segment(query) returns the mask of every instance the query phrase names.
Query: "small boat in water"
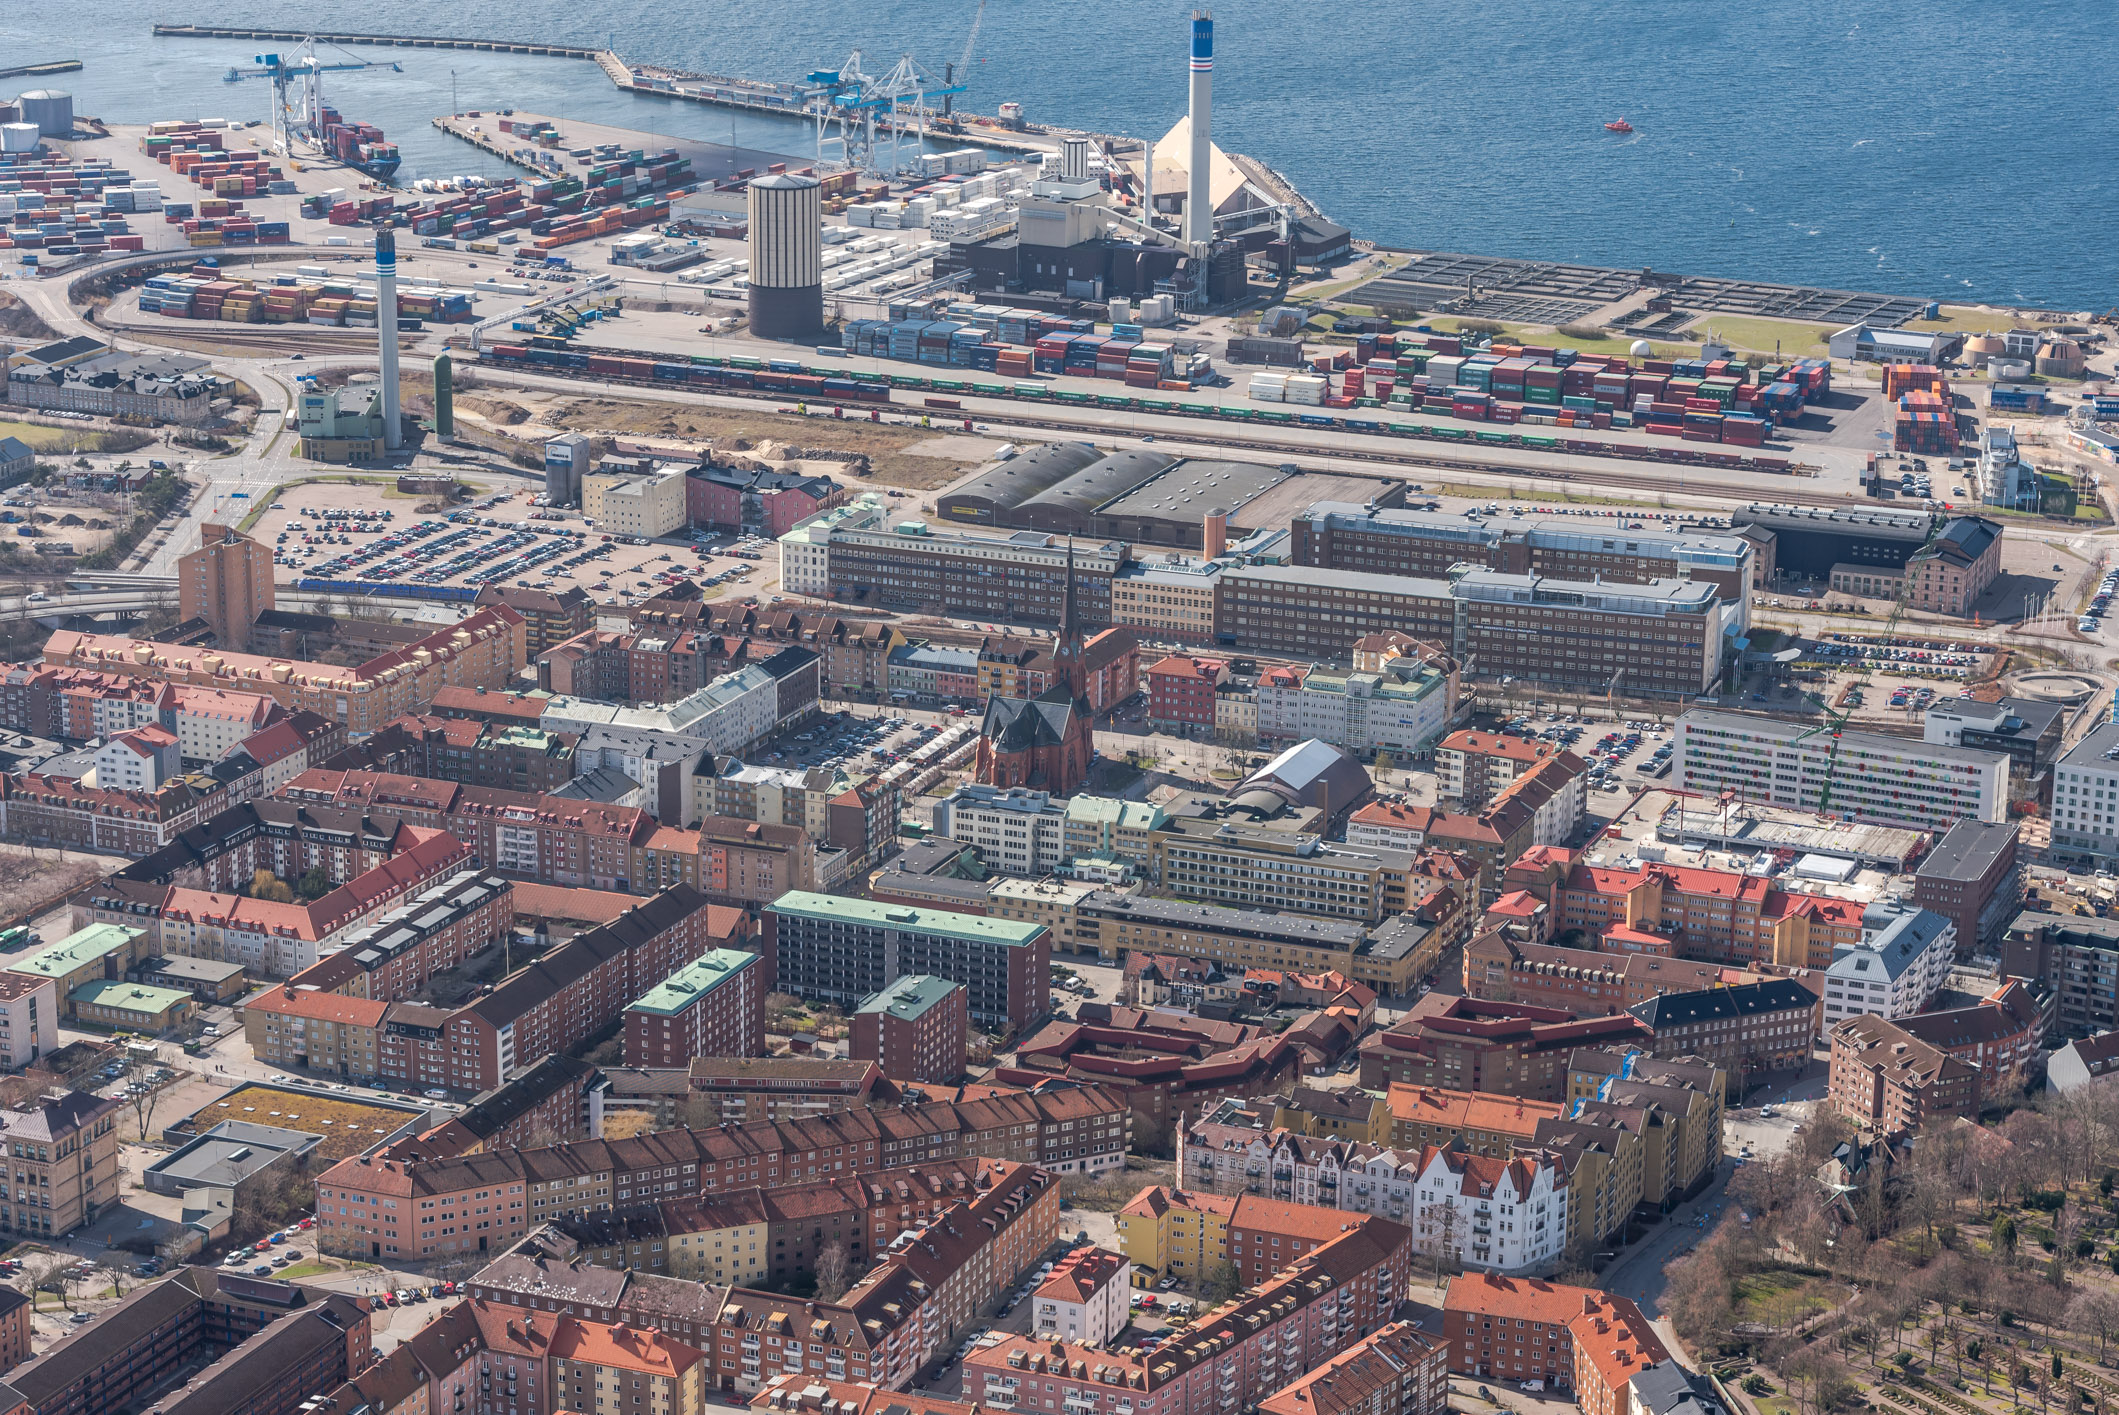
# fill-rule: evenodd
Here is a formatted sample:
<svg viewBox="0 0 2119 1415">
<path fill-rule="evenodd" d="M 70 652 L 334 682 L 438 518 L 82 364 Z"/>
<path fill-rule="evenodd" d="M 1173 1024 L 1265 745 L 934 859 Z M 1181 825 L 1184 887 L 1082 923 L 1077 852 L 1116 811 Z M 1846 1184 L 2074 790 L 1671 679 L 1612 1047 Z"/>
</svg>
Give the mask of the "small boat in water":
<svg viewBox="0 0 2119 1415">
<path fill-rule="evenodd" d="M 1616 120 L 1608 122 L 1604 125 L 1606 130 L 1619 133 L 1629 133 L 1634 131 L 1633 125 L 1623 117 Z"/>
</svg>

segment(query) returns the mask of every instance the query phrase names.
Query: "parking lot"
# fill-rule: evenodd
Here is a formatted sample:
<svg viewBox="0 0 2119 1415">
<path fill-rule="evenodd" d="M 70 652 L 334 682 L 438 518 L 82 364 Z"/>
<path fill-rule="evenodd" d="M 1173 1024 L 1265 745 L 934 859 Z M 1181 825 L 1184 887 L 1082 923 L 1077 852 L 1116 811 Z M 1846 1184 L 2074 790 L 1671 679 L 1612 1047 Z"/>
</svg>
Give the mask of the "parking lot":
<svg viewBox="0 0 2119 1415">
<path fill-rule="evenodd" d="M 1520 715 L 1501 725 L 1500 732 L 1548 742 L 1578 755 L 1587 764 L 1589 789 L 1618 795 L 1637 789 L 1649 780 L 1669 775 L 1672 750 L 1666 725 L 1640 719 L 1615 724 L 1592 741 L 1584 742 L 1594 726 L 1577 714 L 1555 713 Z"/>
<path fill-rule="evenodd" d="M 908 753 L 932 740 L 944 730 L 938 722 L 916 722 L 900 716 L 857 717 L 842 709 L 823 718 L 821 722 L 777 741 L 765 759 L 772 764 L 787 767 L 843 767 L 850 771 L 878 771 L 896 763 Z"/>
<path fill-rule="evenodd" d="M 272 547 L 278 578 L 470 587 L 493 583 L 560 591 L 577 585 L 609 605 L 646 598 L 687 577 L 728 595 L 773 582 L 776 563 L 771 542 L 755 537 L 693 535 L 656 540 L 607 535 L 587 523 L 578 512 L 540 508 L 532 490 L 502 490 L 444 512 L 419 513 L 422 498 L 359 484 L 318 483 L 287 489 L 261 516 L 249 533 Z"/>
</svg>

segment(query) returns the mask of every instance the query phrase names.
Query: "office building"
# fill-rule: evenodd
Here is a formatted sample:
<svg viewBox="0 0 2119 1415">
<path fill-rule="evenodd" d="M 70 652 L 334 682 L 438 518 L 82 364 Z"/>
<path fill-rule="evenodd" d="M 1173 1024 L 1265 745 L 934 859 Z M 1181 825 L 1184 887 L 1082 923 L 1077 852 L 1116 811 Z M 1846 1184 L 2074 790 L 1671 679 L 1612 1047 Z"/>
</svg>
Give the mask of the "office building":
<svg viewBox="0 0 2119 1415">
<path fill-rule="evenodd" d="M 1747 596 L 1753 573 L 1754 548 L 1742 538 L 1731 533 L 1634 525 L 1623 529 L 1572 517 L 1497 517 L 1478 512 L 1450 513 L 1320 502 L 1292 519 L 1290 549 L 1295 565 L 1394 575 L 1446 578 L 1456 566 L 1468 564 L 1506 573 L 1608 583 L 1647 584 L 1659 580 L 1690 579 L 1710 583 L 1723 598 L 1735 602 Z"/>
<path fill-rule="evenodd" d="M 1459 665 L 1436 643 L 1407 640 L 1401 649 L 1384 656 L 1374 667 L 1336 668 L 1324 664 L 1274 669 L 1259 675 L 1253 694 L 1257 719 L 1250 735 L 1268 742 L 1317 739 L 1363 755 L 1385 751 L 1401 757 L 1416 757 L 1426 752 L 1455 719 L 1459 709 Z"/>
<path fill-rule="evenodd" d="M 830 532 L 827 552 L 831 590 L 841 602 L 895 611 L 1052 627 L 1060 625 L 1071 559 L 1081 628 L 1086 632 L 1111 627 L 1111 581 L 1126 562 L 1126 546 L 1121 542 L 1073 543 L 1058 535 L 1023 530 L 1005 538 L 938 530 L 919 522 L 904 522 L 894 528 L 841 526 Z"/>
<path fill-rule="evenodd" d="M 1690 580 L 1659 580 L 1647 585 L 1623 586 L 1484 570 L 1468 570 L 1443 580 L 1298 566 L 1245 566 L 1222 576 L 1218 642 L 1226 648 L 1315 659 L 1339 655 L 1348 641 L 1370 633 L 1398 630 L 1440 644 L 1458 664 L 1476 660 L 1477 676 L 1562 689 L 1608 691 L 1616 684 L 1633 696 L 1691 696 L 1705 691 L 1720 678 L 1724 634 L 1738 623 L 1736 606 L 1723 606 L 1713 585 Z"/>
<path fill-rule="evenodd" d="M 852 1009 L 902 975 L 930 975 L 965 985 L 969 1018 L 989 1030 L 1020 1030 L 1045 1011 L 1052 936 L 1041 926 L 1004 919 L 882 905 L 871 901 L 791 890 L 765 907 L 761 950 L 767 963 L 767 988 Z"/>
<path fill-rule="evenodd" d="M 1965 819 L 1999 823 L 2007 806 L 2010 757 L 2001 753 L 1949 747 L 1890 735 L 1854 731 L 1824 732 L 1806 720 L 1695 709 L 1679 718 L 1674 739 L 1673 787 L 1711 800 L 1730 791 L 1740 800 L 1865 822 L 1943 832 Z M 2056 795 L 2054 842 L 2061 847 L 2064 828 Z M 2073 762 L 2084 748 L 2079 745 L 2067 760 Z M 2119 790 L 2119 771 L 2113 771 L 2114 790 Z M 2119 729 L 2106 729 L 2119 744 Z"/>
<path fill-rule="evenodd" d="M 1913 902 L 1950 920 L 1959 946 L 1971 954 L 1986 954 L 1995 951 L 2022 901 L 2022 884 L 2017 851 L 2019 826 L 2014 822 L 1993 823 L 1967 819 L 1950 828 L 1933 850 L 1922 860 L 1915 875 Z"/>
<path fill-rule="evenodd" d="M 615 472 L 599 470 L 582 479 L 582 510 L 584 518 L 603 533 L 654 539 L 671 534 L 686 526 L 686 476 L 680 472 Z"/>
<path fill-rule="evenodd" d="M 1923 741 L 1944 745 L 2004 753 L 2011 758 L 2013 775 L 2028 781 L 2042 774 L 2061 755 L 2066 709 L 2061 703 L 2010 697 L 1988 703 L 1972 697 L 1942 698 L 1931 704 L 1923 719 Z"/>
</svg>

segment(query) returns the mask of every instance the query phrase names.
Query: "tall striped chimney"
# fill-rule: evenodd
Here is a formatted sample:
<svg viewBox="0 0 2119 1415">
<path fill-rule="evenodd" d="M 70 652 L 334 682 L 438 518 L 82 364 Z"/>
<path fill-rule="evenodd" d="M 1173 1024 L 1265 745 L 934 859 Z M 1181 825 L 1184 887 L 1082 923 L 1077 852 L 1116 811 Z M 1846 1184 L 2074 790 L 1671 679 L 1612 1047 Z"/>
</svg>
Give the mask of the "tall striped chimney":
<svg viewBox="0 0 2119 1415">
<path fill-rule="evenodd" d="M 375 273 L 377 284 L 377 319 L 381 373 L 384 445 L 387 450 L 397 450 L 401 443 L 399 371 L 398 311 L 396 282 L 397 273 L 394 231 L 388 227 L 380 227 L 375 232 Z"/>
<path fill-rule="evenodd" d="M 1212 241 L 1213 231 L 1210 173 L 1213 43 L 1213 24 L 1210 11 L 1194 10 L 1192 20 L 1189 123 L 1191 143 L 1185 216 L 1185 238 L 1197 244 Z"/>
</svg>

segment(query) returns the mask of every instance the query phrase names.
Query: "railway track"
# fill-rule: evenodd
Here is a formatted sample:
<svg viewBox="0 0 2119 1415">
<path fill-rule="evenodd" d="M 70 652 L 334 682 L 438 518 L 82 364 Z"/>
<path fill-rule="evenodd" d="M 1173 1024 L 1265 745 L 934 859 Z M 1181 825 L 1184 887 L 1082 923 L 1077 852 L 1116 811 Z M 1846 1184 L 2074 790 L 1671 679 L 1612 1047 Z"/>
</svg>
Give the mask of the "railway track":
<svg viewBox="0 0 2119 1415">
<path fill-rule="evenodd" d="M 1664 473 L 1652 475 L 1619 471 L 1515 466 L 1404 449 L 1337 446 L 1327 449 L 1221 431 L 1216 425 L 1187 421 L 1177 427 L 1155 429 L 1156 438 L 1222 451 L 1245 451 L 1266 454 L 1278 460 L 1326 457 L 1401 469 L 1592 487 L 1742 499 L 1753 496 L 1782 503 L 1835 508 L 1847 504 L 1846 497 L 1794 488 L 1788 475 L 1761 473 L 1756 489 L 1683 479 L 1688 470 L 1727 474 L 1739 468 L 1712 468 L 1676 462 L 1654 464 Z M 942 413 L 894 401 L 887 404 L 846 403 L 850 410 L 887 407 L 896 412 L 930 416 L 938 431 L 971 420 L 999 429 L 1039 430 L 1090 438 L 1126 435 L 1107 423 L 1053 416 L 1042 407 L 1032 416 L 1007 408 L 952 409 Z M 754 402 L 778 403 L 794 414 L 787 391 L 718 386 L 708 388 L 599 372 L 590 378 L 573 378 L 556 367 L 480 361 L 480 376 L 503 384 L 512 375 L 528 375 L 520 386 L 537 387 L 530 378 L 547 378 L 562 382 L 691 391 Z M 832 402 L 827 398 L 801 400 L 811 407 Z"/>
</svg>

